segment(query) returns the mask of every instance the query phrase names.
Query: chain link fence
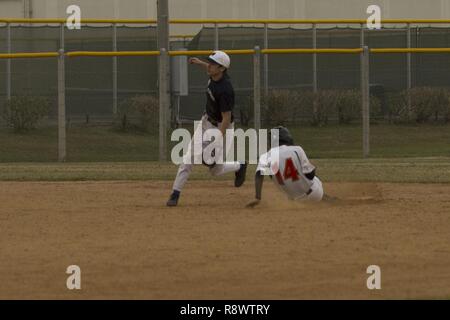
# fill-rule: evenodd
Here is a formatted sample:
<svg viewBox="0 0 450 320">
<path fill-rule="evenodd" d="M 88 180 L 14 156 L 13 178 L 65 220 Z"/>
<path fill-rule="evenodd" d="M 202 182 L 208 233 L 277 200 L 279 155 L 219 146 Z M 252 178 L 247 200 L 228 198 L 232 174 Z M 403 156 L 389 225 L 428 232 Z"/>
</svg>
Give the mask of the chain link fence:
<svg viewBox="0 0 450 320">
<path fill-rule="evenodd" d="M 66 57 L 66 101 L 68 129 L 68 161 L 118 161 L 157 160 L 157 132 L 119 132 L 111 125 L 114 121 L 113 67 L 114 57 Z M 408 62 L 406 54 L 371 54 L 370 75 L 371 93 L 374 97 L 372 119 L 372 156 L 450 155 L 445 139 L 450 137 L 448 127 L 429 126 L 418 129 L 427 134 L 412 134 L 414 130 L 406 126 L 388 126 L 393 102 L 392 96 L 407 88 L 407 74 Z M 20 137 L 12 136 L 2 122 L 3 150 L 0 161 L 53 161 L 57 159 L 56 132 L 57 59 L 45 58 L 41 59 L 11 59 L 12 95 L 31 95 L 48 97 L 51 102 L 51 109 L 42 129 Z M 361 155 L 361 131 L 360 110 L 355 111 L 354 119 L 342 125 L 338 106 L 328 111 L 326 124 L 313 124 L 314 100 L 303 99 L 301 109 L 299 100 L 292 98 L 288 109 L 269 112 L 263 110 L 263 124 L 270 126 L 275 118 L 291 127 L 299 142 L 311 149 L 313 157 L 352 157 Z M 314 90 L 314 56 L 310 54 L 285 54 L 281 55 L 263 55 L 261 74 L 263 78 L 262 94 L 285 93 L 308 98 Z M 347 92 L 358 94 L 361 82 L 360 55 L 317 54 L 317 88 L 321 96 Z M 157 57 L 117 57 L 117 99 L 119 104 L 137 95 L 157 95 Z M 450 55 L 446 53 L 411 54 L 411 69 L 412 87 L 450 87 Z M 230 73 L 236 93 L 236 117 L 241 126 L 252 126 L 253 64 L 251 55 L 233 55 Z M 11 26 L 12 52 L 54 52 L 61 48 L 61 28 L 57 26 L 16 26 Z M 81 30 L 65 30 L 63 39 L 65 51 L 113 51 L 113 27 L 83 26 Z M 180 99 L 179 118 L 188 122 L 199 119 L 204 111 L 207 76 L 200 68 L 188 67 L 189 95 Z M 228 27 L 219 29 L 219 47 L 225 49 L 251 49 L 257 46 L 265 48 L 264 28 L 248 27 Z M 157 50 L 156 27 L 131 27 L 117 26 L 117 51 Z M 268 48 L 313 48 L 313 29 L 268 28 Z M 361 48 L 361 30 L 357 28 L 319 28 L 317 32 L 317 48 Z M 411 32 L 411 47 L 450 48 L 450 28 L 412 27 Z M 407 29 L 364 30 L 363 43 L 371 48 L 407 47 Z M 189 42 L 173 43 L 173 48 L 185 47 L 189 50 L 211 50 L 215 44 L 215 29 L 205 27 Z M 0 106 L 6 102 L 6 60 L 0 62 Z M 419 137 L 425 147 L 432 138 L 433 149 L 425 148 L 421 155 L 414 147 L 403 147 L 406 141 L 412 145 Z M 7 26 L 0 26 L 0 52 L 7 52 Z M 21 148 L 16 141 L 26 141 Z"/>
</svg>

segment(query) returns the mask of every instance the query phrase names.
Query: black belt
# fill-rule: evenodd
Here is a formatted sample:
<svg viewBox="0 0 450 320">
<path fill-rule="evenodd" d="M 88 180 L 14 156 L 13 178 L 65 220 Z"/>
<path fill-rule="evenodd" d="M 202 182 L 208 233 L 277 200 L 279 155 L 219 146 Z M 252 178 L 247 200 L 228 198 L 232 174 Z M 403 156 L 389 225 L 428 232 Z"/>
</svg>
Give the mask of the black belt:
<svg viewBox="0 0 450 320">
<path fill-rule="evenodd" d="M 207 120 L 212 124 L 217 127 L 218 126 L 218 122 L 219 121 L 215 120 L 209 116 L 207 116 Z"/>
<path fill-rule="evenodd" d="M 310 188 L 306 194 L 306 195 L 310 195 L 311 194 L 313 190 Z"/>
</svg>

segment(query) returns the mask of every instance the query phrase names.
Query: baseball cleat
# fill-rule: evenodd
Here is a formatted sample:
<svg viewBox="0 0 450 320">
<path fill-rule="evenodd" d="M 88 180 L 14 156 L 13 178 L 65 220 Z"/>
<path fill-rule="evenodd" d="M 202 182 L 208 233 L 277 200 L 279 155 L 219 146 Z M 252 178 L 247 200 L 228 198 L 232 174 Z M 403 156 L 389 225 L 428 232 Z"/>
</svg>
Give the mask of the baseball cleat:
<svg viewBox="0 0 450 320">
<path fill-rule="evenodd" d="M 235 173 L 235 187 L 238 187 L 242 186 L 245 181 L 246 177 L 247 162 L 244 162 L 246 163 L 240 165 L 240 169 Z"/>
<path fill-rule="evenodd" d="M 180 195 L 178 191 L 178 193 L 174 191 L 171 195 L 166 205 L 170 207 L 177 206 L 178 201 L 179 199 L 179 195 Z"/>
</svg>

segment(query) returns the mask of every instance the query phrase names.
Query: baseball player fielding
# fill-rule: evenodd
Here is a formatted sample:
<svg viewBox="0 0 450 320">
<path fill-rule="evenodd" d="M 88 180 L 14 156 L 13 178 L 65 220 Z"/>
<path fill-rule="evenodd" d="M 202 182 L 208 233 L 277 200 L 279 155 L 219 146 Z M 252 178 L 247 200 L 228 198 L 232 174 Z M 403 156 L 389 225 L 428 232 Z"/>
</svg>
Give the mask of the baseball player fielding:
<svg viewBox="0 0 450 320">
<path fill-rule="evenodd" d="M 205 69 L 209 77 L 206 93 L 206 105 L 205 112 L 201 119 L 201 124 L 194 130 L 202 135 L 207 129 L 218 128 L 224 138 L 227 130 L 234 130 L 234 119 L 233 110 L 235 102 L 235 95 L 231 80 L 227 72 L 231 64 L 230 57 L 225 53 L 221 51 L 216 51 L 206 59 L 208 61 L 203 61 L 197 58 L 192 58 L 189 60 L 190 64 L 199 65 Z M 245 181 L 246 173 L 247 163 L 229 162 L 222 164 L 209 164 L 205 161 L 202 162 L 208 167 L 211 175 L 218 176 L 228 173 L 235 172 L 235 187 L 241 187 Z M 194 166 L 188 158 L 179 167 L 173 186 L 173 190 L 167 203 L 167 206 L 177 206 L 181 192 Z M 189 147 L 188 155 L 190 155 L 194 146 L 192 141 Z M 205 148 L 210 142 L 204 141 L 202 147 Z M 232 145 L 227 145 L 226 154 Z"/>
</svg>

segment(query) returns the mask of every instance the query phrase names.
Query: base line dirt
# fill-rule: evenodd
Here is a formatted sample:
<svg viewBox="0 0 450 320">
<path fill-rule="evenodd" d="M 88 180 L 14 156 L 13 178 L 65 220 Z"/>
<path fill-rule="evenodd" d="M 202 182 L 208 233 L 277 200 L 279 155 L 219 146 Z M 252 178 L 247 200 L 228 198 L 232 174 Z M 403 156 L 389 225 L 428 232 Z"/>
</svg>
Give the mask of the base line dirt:
<svg viewBox="0 0 450 320">
<path fill-rule="evenodd" d="M 163 181 L 125 182 L 0 182 L 0 211 L 0 299 L 283 299 L 450 298 L 450 184 L 324 183 L 324 191 L 339 198 L 336 202 L 313 204 L 290 202 L 270 183 L 265 184 L 262 204 L 254 209 L 245 209 L 245 204 L 253 199 L 253 184 L 251 180 L 241 189 L 234 188 L 231 181 L 190 181 L 183 192 L 177 208 L 166 208 L 165 203 L 170 193 L 171 182 Z M 81 269 L 81 290 L 68 290 L 66 268 L 77 264 Z M 377 264 L 381 269 L 381 290 L 368 290 L 366 268 Z"/>
</svg>

